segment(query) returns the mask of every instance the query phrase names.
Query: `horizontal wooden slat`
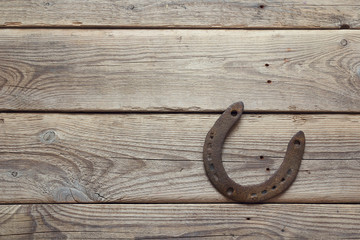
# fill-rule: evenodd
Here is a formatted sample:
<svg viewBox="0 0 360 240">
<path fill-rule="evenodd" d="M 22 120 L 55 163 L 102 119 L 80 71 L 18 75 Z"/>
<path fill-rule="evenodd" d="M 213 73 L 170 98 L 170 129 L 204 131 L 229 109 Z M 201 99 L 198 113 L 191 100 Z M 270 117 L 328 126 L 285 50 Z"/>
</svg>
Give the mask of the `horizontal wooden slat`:
<svg viewBox="0 0 360 240">
<path fill-rule="evenodd" d="M 193 30 L 30 30 L 2 29 L 0 33 L 0 110 L 105 111 L 222 111 L 231 103 L 243 100 L 247 111 L 325 111 L 360 112 L 360 31 L 293 31 Z"/>
<path fill-rule="evenodd" d="M 71 204 L 43 205 L 0 205 L 0 237 L 6 239 L 107 239 L 173 239 L 235 239 L 239 238 L 250 239 L 357 239 L 360 234 L 360 209 L 359 205 L 286 204 L 245 205 L 237 204 L 130 204 L 123 205 L 94 204 Z"/>
<path fill-rule="evenodd" d="M 183 0 L 178 1 L 160 0 L 125 0 L 121 1 L 109 0 L 66 0 L 60 1 L 13 0 L 9 1 L 1 1 L 0 6 L 1 11 L 0 20 L 0 26 L 12 26 L 21 27 L 25 26 L 86 27 L 171 27 L 232 28 L 338 28 L 343 27 L 360 28 L 360 23 L 358 13 L 360 9 L 360 3 L 355 0 L 342 0 L 338 1 L 318 0 L 299 1 L 301 0 L 261 1 L 244 0 L 230 1 L 213 0 L 209 1 Z"/>
<path fill-rule="evenodd" d="M 202 147 L 205 136 L 219 115 L 195 114 L 28 114 L 2 113 L 0 117 L 0 187 L 1 191 L 0 202 L 5 203 L 93 202 L 136 202 L 140 203 L 199 202 L 225 202 L 229 201 L 216 191 L 208 180 L 203 168 L 202 157 Z M 224 165 L 232 178 L 241 184 L 253 184 L 263 182 L 272 175 L 280 165 L 285 154 L 288 141 L 299 129 L 306 133 L 306 144 L 305 153 L 298 177 L 290 189 L 279 197 L 270 200 L 270 202 L 317 203 L 331 202 L 358 203 L 360 198 L 360 115 L 323 114 L 317 115 L 293 115 L 277 114 L 253 115 L 245 114 L 226 140 L 223 152 Z"/>
</svg>

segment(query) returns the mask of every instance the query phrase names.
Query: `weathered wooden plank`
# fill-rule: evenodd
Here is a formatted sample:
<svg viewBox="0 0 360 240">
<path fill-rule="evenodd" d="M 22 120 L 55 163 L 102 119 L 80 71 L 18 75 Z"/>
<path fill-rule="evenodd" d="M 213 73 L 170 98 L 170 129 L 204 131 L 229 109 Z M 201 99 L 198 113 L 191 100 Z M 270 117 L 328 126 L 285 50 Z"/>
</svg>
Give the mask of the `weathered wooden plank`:
<svg viewBox="0 0 360 240">
<path fill-rule="evenodd" d="M 33 30 L 2 29 L 0 33 L 0 110 L 104 111 L 221 111 L 235 101 L 243 100 L 247 111 L 327 111 L 360 112 L 360 58 L 357 54 L 360 50 L 360 31 L 293 31 L 191 30 Z"/>
<path fill-rule="evenodd" d="M 81 0 L 47 1 L 26 0 L 14 0 L 10 1 L 1 1 L 0 6 L 1 11 L 0 20 L 0 26 L 7 27 L 11 26 L 22 27 L 36 26 L 75 27 L 186 27 L 194 28 L 196 27 L 209 28 L 296 28 L 360 28 L 359 18 L 360 4 L 355 0 L 342 0 L 338 1 L 314 0 L 302 1 L 298 0 L 264 1 L 241 0 L 233 1 L 222 1 L 218 0 L 206 1 L 184 0 L 178 1 L 160 0 L 125 0 L 121 1 L 109 0 L 99 0 L 95 1 Z"/>
<path fill-rule="evenodd" d="M 122 205 L 114 204 L 68 204 L 40 205 L 0 205 L 0 237 L 8 239 L 29 239 L 33 238 L 50 239 L 171 239 L 235 239 L 239 238 L 256 239 L 358 239 L 360 232 L 360 205 L 326 204 L 273 204 L 253 205 L 231 204 L 129 204 Z"/>
<path fill-rule="evenodd" d="M 228 201 L 212 187 L 205 174 L 202 161 L 202 146 L 206 134 L 219 115 L 194 114 L 21 114 L 0 114 L 0 187 L 1 191 L 0 202 L 7 203 L 72 202 L 155 202 L 159 203 L 178 202 L 224 202 Z M 304 158 L 298 177 L 290 189 L 276 199 L 271 199 L 270 202 L 320 203 L 325 202 L 359 203 L 360 195 L 360 115 L 321 114 L 317 115 L 253 115 L 245 114 L 225 143 L 223 155 L 225 167 L 233 179 L 241 184 L 254 184 L 265 180 L 272 175 L 282 162 L 288 142 L 293 134 L 300 130 L 305 132 L 307 141 Z"/>
</svg>

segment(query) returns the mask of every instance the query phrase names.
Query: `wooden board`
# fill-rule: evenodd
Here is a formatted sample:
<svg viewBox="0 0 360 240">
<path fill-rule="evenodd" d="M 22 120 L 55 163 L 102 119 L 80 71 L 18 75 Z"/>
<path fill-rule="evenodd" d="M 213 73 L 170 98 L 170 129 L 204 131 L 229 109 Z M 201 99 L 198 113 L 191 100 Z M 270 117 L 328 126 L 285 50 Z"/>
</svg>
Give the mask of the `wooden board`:
<svg viewBox="0 0 360 240">
<path fill-rule="evenodd" d="M 0 203 L 98 202 L 137 202 L 141 203 L 208 202 L 229 202 L 212 187 L 205 174 L 202 161 L 202 145 L 207 132 L 219 116 L 217 114 L 36 114 L 2 113 L 0 117 L 0 186 L 1 192 Z M 287 115 L 283 114 L 245 114 L 226 140 L 223 153 L 224 164 L 231 177 L 241 184 L 254 184 L 264 181 L 272 175 L 280 165 L 285 154 L 288 141 L 299 129 L 306 133 L 306 144 L 305 153 L 298 177 L 289 190 L 271 202 L 319 203 L 329 202 L 358 203 L 360 198 L 360 115 L 326 114 Z"/>
<path fill-rule="evenodd" d="M 174 27 L 191 28 L 309 28 L 360 28 L 359 18 L 360 4 L 355 0 L 342 0 L 338 1 L 318 0 L 299 1 L 301 0 L 261 1 L 244 0 L 230 1 L 213 0 L 209 1 L 183 0 L 179 1 L 159 0 L 125 0 L 121 1 L 109 0 L 66 0 L 60 1 L 13 0 L 9 1 L 1 1 L 0 7 L 1 11 L 0 20 L 0 26 L 7 27 L 134 27 L 160 27 L 170 28 Z"/>
<path fill-rule="evenodd" d="M 0 110 L 73 111 L 176 111 L 181 112 L 222 111 L 230 104 L 240 100 L 244 101 L 246 111 L 315 111 L 360 112 L 360 59 L 358 53 L 360 49 L 360 31 L 269 31 L 221 30 L 61 30 L 2 29 L 0 35 Z"/>
<path fill-rule="evenodd" d="M 9 239 L 102 239 L 202 239 L 333 239 L 357 239 L 360 234 L 360 206 L 356 205 L 284 204 L 248 205 L 234 204 L 180 204 L 174 205 L 164 204 L 137 204 L 115 205 L 102 204 L 93 205 L 71 204 L 43 205 L 0 205 L 0 238 Z"/>
</svg>

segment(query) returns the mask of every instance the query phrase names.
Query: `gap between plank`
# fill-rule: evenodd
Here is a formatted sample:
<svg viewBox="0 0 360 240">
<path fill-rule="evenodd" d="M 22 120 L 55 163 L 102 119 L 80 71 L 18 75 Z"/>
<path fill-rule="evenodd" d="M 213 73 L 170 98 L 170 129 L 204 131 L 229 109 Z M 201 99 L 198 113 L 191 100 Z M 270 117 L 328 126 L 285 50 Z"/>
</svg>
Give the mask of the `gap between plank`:
<svg viewBox="0 0 360 240">
<path fill-rule="evenodd" d="M 302 203 L 290 202 L 273 202 L 253 203 L 249 203 L 227 202 L 181 202 L 183 203 L 175 202 L 158 203 L 154 202 L 42 202 L 44 203 L 38 202 L 28 202 L 24 203 L 0 203 L 0 206 L 24 205 L 195 205 L 193 204 L 200 205 L 207 205 L 211 204 L 222 205 L 254 205 L 252 206 L 261 205 L 323 205 L 321 204 L 330 205 L 360 205 L 360 202 L 353 203 L 333 202 L 310 203 L 306 202 L 305 203 L 301 202 Z"/>
<path fill-rule="evenodd" d="M 204 115 L 215 114 L 221 114 L 225 111 L 145 111 L 147 110 L 141 111 L 105 111 L 96 110 L 92 111 L 80 111 L 44 110 L 0 110 L 0 114 L 12 113 L 23 114 L 41 114 L 39 113 L 48 114 L 82 114 L 86 115 L 99 114 L 112 114 L 116 115 L 117 114 L 121 115 L 130 114 L 146 115 L 163 114 L 175 115 L 178 114 L 186 114 L 195 115 L 200 114 Z M 302 114 L 311 115 L 317 114 L 322 115 L 326 115 L 330 114 L 339 115 L 341 114 L 354 115 L 360 114 L 360 112 L 356 111 L 255 111 L 257 110 L 251 111 L 244 111 L 243 114 L 251 114 L 274 115 L 281 115 L 285 114 L 298 115 Z"/>
<path fill-rule="evenodd" d="M 360 28 L 340 28 L 342 27 L 334 28 L 313 28 L 301 27 L 297 28 L 289 27 L 247 27 L 195 27 L 197 26 L 191 27 L 192 26 L 186 27 L 176 26 L 172 27 L 146 26 L 135 27 L 137 26 L 115 26 L 105 25 L 99 26 L 95 25 L 81 26 L 61 25 L 57 26 L 1 26 L 0 24 L 0 29 L 31 29 L 35 30 L 40 29 L 70 29 L 77 30 L 81 29 L 104 30 L 110 29 L 115 30 L 113 29 L 124 30 L 132 30 L 130 29 L 137 30 L 256 30 L 270 30 L 268 31 L 277 30 L 291 30 L 295 31 L 302 30 L 315 30 L 313 31 L 325 30 L 329 31 L 330 30 L 360 30 Z"/>
</svg>

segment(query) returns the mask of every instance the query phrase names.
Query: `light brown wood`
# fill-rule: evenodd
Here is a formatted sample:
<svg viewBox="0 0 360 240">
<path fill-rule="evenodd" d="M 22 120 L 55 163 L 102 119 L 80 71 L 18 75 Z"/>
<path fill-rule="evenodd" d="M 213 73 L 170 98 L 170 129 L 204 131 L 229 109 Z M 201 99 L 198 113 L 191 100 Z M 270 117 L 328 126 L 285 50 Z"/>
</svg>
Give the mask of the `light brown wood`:
<svg viewBox="0 0 360 240">
<path fill-rule="evenodd" d="M 342 0 L 338 1 L 332 0 L 313 0 L 303 1 L 299 0 L 263 1 L 242 0 L 232 1 L 224 1 L 218 0 L 208 1 L 184 0 L 180 1 L 158 0 L 124 0 L 120 1 L 110 0 L 66 0 L 60 1 L 13 0 L 9 1 L 1 1 L 0 7 L 1 11 L 0 20 L 0 26 L 9 27 L 27 27 L 32 26 L 49 27 L 153 27 L 173 27 L 228 28 L 339 28 L 343 27 L 360 28 L 359 18 L 360 4 L 355 0 Z"/>
<path fill-rule="evenodd" d="M 61 30 L 2 29 L 0 33 L 0 110 L 85 111 L 222 111 L 230 104 L 240 100 L 244 101 L 246 111 L 327 111 L 360 112 L 360 69 L 358 52 L 360 51 L 360 31 L 288 31 L 188 30 Z"/>
<path fill-rule="evenodd" d="M 32 114 L 0 114 L 0 187 L 1 191 L 0 202 L 4 203 L 73 202 L 137 202 L 141 203 L 198 202 L 229 202 L 214 189 L 208 180 L 203 168 L 202 155 L 202 147 L 206 134 L 219 116 L 219 114 Z M 360 115 L 329 114 L 307 115 L 275 114 L 253 115 L 245 114 L 226 140 L 223 152 L 224 166 L 234 180 L 241 184 L 254 184 L 264 181 L 273 174 L 280 165 L 284 157 L 288 141 L 298 130 L 304 130 L 306 137 L 305 153 L 298 177 L 288 191 L 269 202 L 319 203 L 329 202 L 358 203 L 360 198 Z"/>
<path fill-rule="evenodd" d="M 0 237 L 6 239 L 124 239 L 226 239 L 357 239 L 360 234 L 360 205 L 286 204 L 247 205 L 233 204 L 139 204 L 113 205 L 104 204 L 98 205 L 86 204 L 43 205 L 6 205 L 0 206 Z"/>
<path fill-rule="evenodd" d="M 288 239 L 357 239 L 360 235 L 360 57 L 360 30 L 329 30 L 344 28 L 360 29 L 360 2 L 353 0 L 327 1 L 323 0 L 257 1 L 239 1 L 97 0 L 27 1 L 0 1 L 0 112 L 0 130 L 0 239 Z M 202 147 L 206 133 L 227 105 L 240 100 L 244 101 L 246 112 L 263 114 L 246 114 L 228 137 L 223 150 L 224 165 L 231 178 L 241 184 L 254 184 L 267 180 L 280 166 L 290 137 L 301 129 L 306 133 L 306 148 L 299 174 L 293 185 L 283 194 L 265 204 L 234 204 L 217 192 L 207 179 L 202 163 Z M 45 113 L 9 113 L 13 112 L 37 111 Z"/>
</svg>

